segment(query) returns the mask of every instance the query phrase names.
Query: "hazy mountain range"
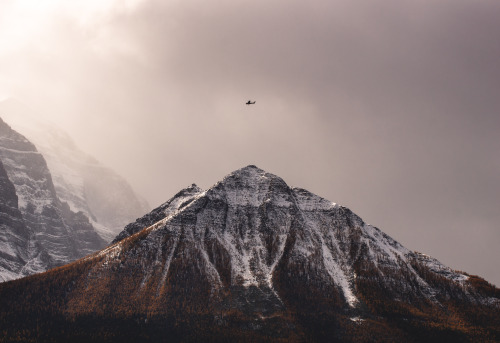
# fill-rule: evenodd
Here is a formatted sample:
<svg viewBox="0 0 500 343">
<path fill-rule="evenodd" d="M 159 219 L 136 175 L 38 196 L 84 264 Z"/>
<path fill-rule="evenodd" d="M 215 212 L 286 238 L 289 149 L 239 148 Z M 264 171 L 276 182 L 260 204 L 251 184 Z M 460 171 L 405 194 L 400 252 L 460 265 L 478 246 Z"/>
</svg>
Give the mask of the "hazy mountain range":
<svg viewBox="0 0 500 343">
<path fill-rule="evenodd" d="M 367 224 L 349 209 L 317 196 L 303 189 L 288 186 L 282 178 L 249 165 L 232 173 L 206 191 L 194 185 L 181 191 L 161 206 L 126 226 L 112 245 L 83 259 L 58 269 L 0 285 L 0 332 L 4 333 L 4 342 L 17 336 L 23 339 L 87 341 L 175 341 L 378 342 L 494 342 L 500 340 L 500 290 L 479 277 L 451 269 L 430 256 L 409 250 L 375 227 Z"/>
<path fill-rule="evenodd" d="M 81 211 L 88 216 L 96 230 L 103 239 L 109 242 L 122 230 L 125 225 L 148 210 L 149 206 L 145 200 L 136 194 L 126 180 L 114 171 L 108 168 L 91 156 L 81 151 L 70 136 L 55 124 L 40 118 L 36 112 L 14 99 L 10 99 L 0 102 L 0 116 L 13 128 L 28 138 L 42 155 L 46 161 L 51 174 L 55 189 L 60 200 L 67 203 L 73 211 Z"/>
</svg>

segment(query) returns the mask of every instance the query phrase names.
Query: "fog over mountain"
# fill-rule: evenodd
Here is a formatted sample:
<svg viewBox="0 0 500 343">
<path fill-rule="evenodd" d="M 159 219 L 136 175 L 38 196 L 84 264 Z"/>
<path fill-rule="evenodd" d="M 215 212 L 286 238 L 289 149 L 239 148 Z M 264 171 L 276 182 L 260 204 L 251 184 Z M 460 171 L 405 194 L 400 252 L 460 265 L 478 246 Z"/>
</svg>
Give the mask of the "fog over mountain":
<svg viewBox="0 0 500 343">
<path fill-rule="evenodd" d="M 496 0 L 350 1 L 220 1 L 213 3 L 198 0 L 176 1 L 142 0 L 62 1 L 5 0 L 0 3 L 0 98 L 14 97 L 63 128 L 80 148 L 125 177 L 152 206 L 159 206 L 168 196 L 195 182 L 204 190 L 229 171 L 253 163 L 319 195 L 359 211 L 367 222 L 383 228 L 385 232 L 409 248 L 430 254 L 447 265 L 483 276 L 489 281 L 500 285 L 500 273 L 495 261 L 500 260 L 500 160 L 498 156 L 500 123 L 500 46 L 498 42 L 500 2 Z M 256 105 L 246 106 L 247 100 L 256 100 Z"/>
<path fill-rule="evenodd" d="M 60 200 L 67 203 L 72 211 L 81 211 L 87 216 L 98 233 L 106 242 L 110 242 L 130 221 L 144 214 L 149 208 L 147 202 L 139 197 L 124 178 L 114 171 L 108 168 L 91 156 L 81 151 L 70 136 L 63 130 L 53 123 L 37 116 L 36 111 L 30 110 L 27 106 L 16 100 L 11 99 L 0 103 L 0 115 L 17 130 L 31 140 L 47 162 L 57 195 Z"/>
<path fill-rule="evenodd" d="M 14 130 L 0 118 L 0 155 L 2 186 L 0 225 L 0 282 L 42 272 L 68 263 L 92 253 L 106 246 L 106 242 L 97 232 L 85 214 L 79 211 L 72 211 L 69 206 L 58 197 L 52 179 L 51 173 L 43 156 L 28 139 Z"/>
</svg>

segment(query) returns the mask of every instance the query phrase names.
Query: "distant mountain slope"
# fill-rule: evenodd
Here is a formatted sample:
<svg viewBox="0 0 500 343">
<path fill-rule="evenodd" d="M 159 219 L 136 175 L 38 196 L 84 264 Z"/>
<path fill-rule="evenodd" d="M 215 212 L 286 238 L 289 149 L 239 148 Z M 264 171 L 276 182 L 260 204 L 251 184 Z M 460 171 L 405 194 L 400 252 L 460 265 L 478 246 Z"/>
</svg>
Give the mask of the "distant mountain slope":
<svg viewBox="0 0 500 343">
<path fill-rule="evenodd" d="M 17 337 L 22 339 L 131 342 L 136 341 L 158 341 L 389 342 L 492 342 L 500 341 L 500 290 L 478 277 L 452 270 L 433 258 L 409 250 L 347 209 L 299 188 L 291 188 L 280 178 L 252 165 L 231 173 L 205 192 L 193 186 L 179 193 L 166 203 L 127 227 L 116 243 L 93 255 L 53 271 L 0 285 L 0 332 L 4 332 L 4 341 Z"/>
<path fill-rule="evenodd" d="M 54 124 L 43 120 L 20 102 L 10 99 L 0 103 L 0 114 L 8 124 L 30 139 L 47 161 L 48 167 L 51 173 L 56 192 L 61 201 L 68 203 L 72 211 L 85 213 L 99 234 L 105 241 L 110 242 L 123 228 L 127 224 L 149 210 L 149 206 L 146 201 L 137 196 L 127 181 L 110 169 L 104 166 L 91 156 L 81 151 L 69 135 Z"/>
<path fill-rule="evenodd" d="M 2 258 L 5 271 L 0 277 L 6 280 L 44 271 L 48 269 L 68 263 L 100 249 L 105 246 L 105 241 L 100 238 L 84 214 L 72 212 L 67 204 L 60 201 L 56 194 L 50 173 L 44 158 L 26 138 L 13 130 L 0 119 L 0 159 L 2 163 L 3 192 L 1 214 Z M 15 194 L 11 193 L 13 185 Z"/>
</svg>

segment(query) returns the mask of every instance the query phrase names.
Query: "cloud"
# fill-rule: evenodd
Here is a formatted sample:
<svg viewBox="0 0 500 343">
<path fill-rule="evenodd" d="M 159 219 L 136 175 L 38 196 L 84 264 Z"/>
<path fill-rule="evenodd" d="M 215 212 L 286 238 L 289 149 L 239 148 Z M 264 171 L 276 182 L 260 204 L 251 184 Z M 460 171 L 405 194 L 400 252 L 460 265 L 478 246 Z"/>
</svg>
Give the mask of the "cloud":
<svg viewBox="0 0 500 343">
<path fill-rule="evenodd" d="M 195 182 L 206 188 L 230 171 L 251 163 L 280 175 L 291 184 L 307 188 L 331 200 L 344 204 L 412 249 L 422 250 L 457 268 L 484 275 L 499 284 L 498 270 L 487 260 L 497 260 L 500 235 L 497 229 L 500 167 L 497 156 L 500 103 L 500 46 L 498 42 L 500 4 L 497 0 L 385 1 L 235 1 L 141 1 L 42 2 L 2 2 L 0 10 L 0 94 L 10 94 L 26 102 L 68 129 L 82 147 L 124 174 L 153 204 L 164 201 L 181 188 Z M 253 107 L 243 105 L 249 99 L 258 101 Z"/>
</svg>

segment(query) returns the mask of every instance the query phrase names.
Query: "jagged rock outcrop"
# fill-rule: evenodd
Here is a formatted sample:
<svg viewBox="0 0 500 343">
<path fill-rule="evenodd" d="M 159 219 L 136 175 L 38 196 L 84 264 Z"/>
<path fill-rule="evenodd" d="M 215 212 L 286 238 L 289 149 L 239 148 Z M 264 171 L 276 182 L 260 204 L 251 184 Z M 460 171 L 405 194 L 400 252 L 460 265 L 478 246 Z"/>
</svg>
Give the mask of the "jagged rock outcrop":
<svg viewBox="0 0 500 343">
<path fill-rule="evenodd" d="M 111 341 L 157 340 L 188 341 L 288 341 L 353 342 L 393 341 L 419 342 L 444 341 L 494 341 L 500 339 L 500 291 L 481 278 L 452 270 L 430 257 L 409 250 L 347 209 L 302 189 L 289 187 L 282 179 L 251 165 L 231 173 L 205 192 L 194 186 L 181 192 L 162 206 L 127 227 L 114 244 L 95 254 L 63 268 L 14 283 L 0 285 L 0 305 L 9 309 L 1 319 L 8 337 L 33 329 L 27 324 L 19 324 L 21 313 L 14 308 L 15 301 L 21 301 L 15 287 L 55 305 L 50 310 L 57 323 L 36 321 L 40 332 L 50 336 L 60 326 L 73 328 L 63 339 L 101 339 L 112 336 Z M 45 314 L 41 301 L 34 304 L 23 302 L 24 313 L 34 310 Z M 55 298 L 55 294 L 64 294 L 63 298 Z"/>
<path fill-rule="evenodd" d="M 14 186 L 16 201 L 12 195 L 12 187 L 7 186 L 10 195 L 5 214 L 12 213 L 16 214 L 16 220 L 13 226 L 6 221 L 2 221 L 3 231 L 9 233 L 4 236 L 4 244 L 17 247 L 9 252 L 11 267 L 10 273 L 1 275 L 4 280 L 28 275 L 66 264 L 104 247 L 106 243 L 97 234 L 91 224 L 78 213 L 73 213 L 66 204 L 62 203 L 57 196 L 45 159 L 37 150 L 34 145 L 0 119 L 0 156 L 7 180 L 4 184 Z M 14 255 L 18 257 L 14 263 L 12 259 Z"/>
</svg>

